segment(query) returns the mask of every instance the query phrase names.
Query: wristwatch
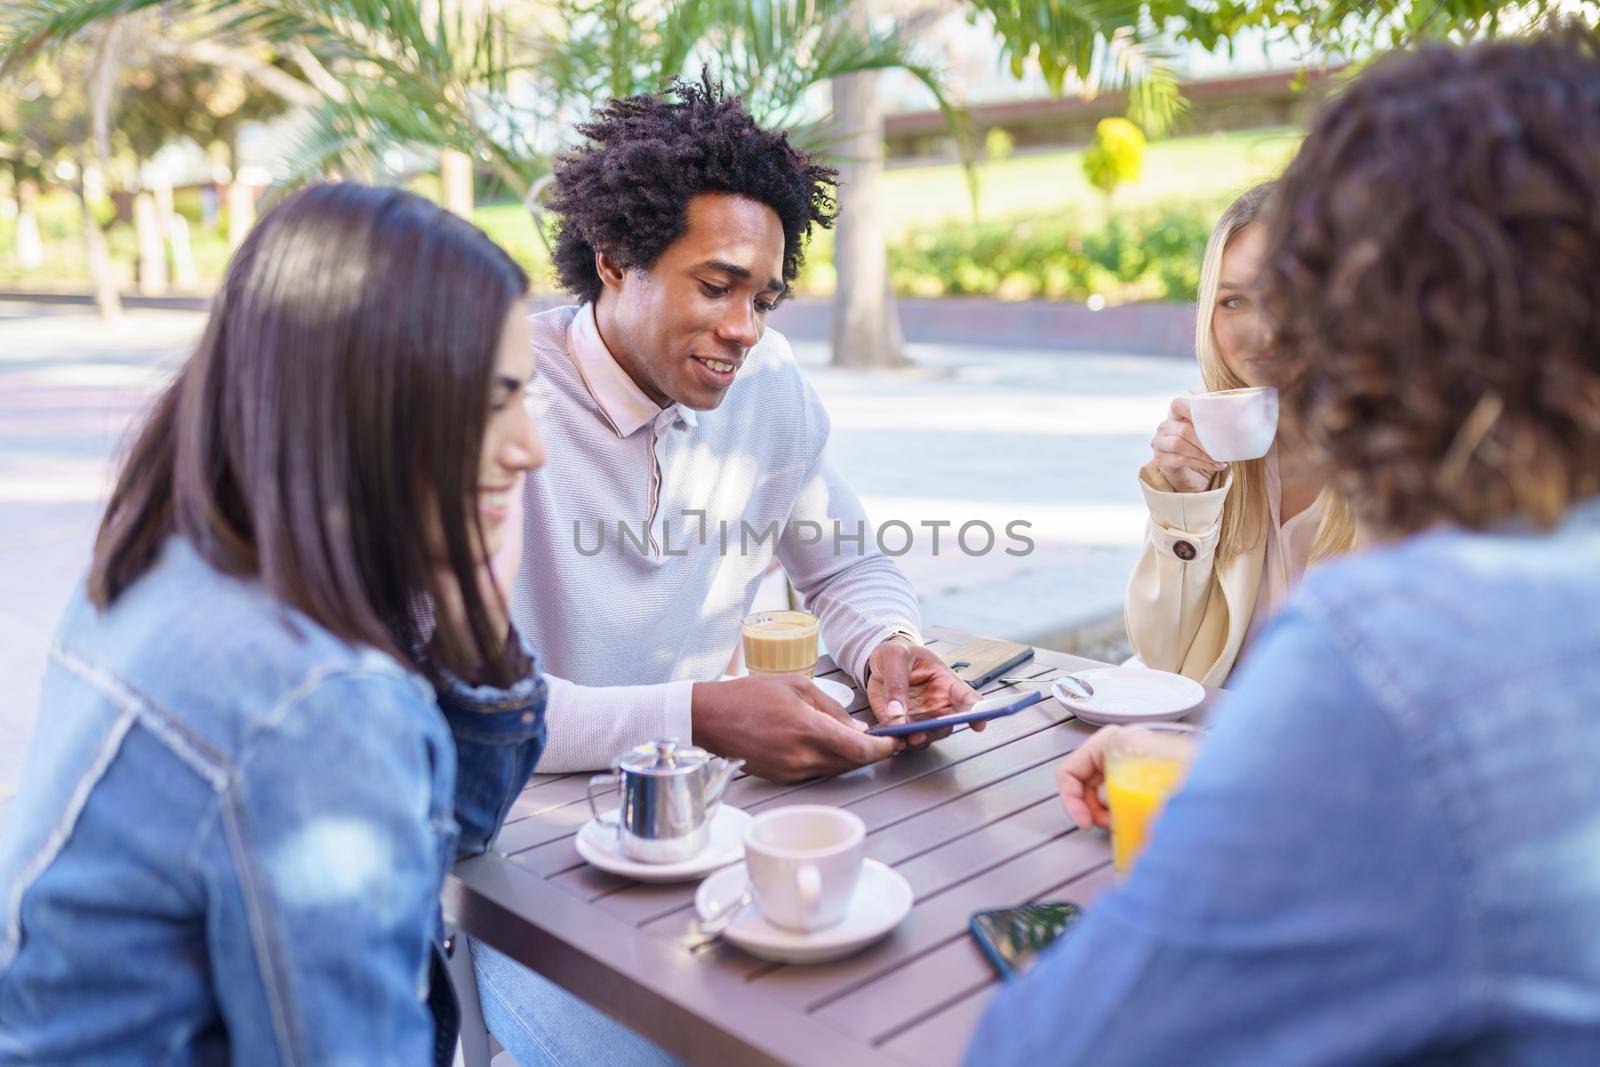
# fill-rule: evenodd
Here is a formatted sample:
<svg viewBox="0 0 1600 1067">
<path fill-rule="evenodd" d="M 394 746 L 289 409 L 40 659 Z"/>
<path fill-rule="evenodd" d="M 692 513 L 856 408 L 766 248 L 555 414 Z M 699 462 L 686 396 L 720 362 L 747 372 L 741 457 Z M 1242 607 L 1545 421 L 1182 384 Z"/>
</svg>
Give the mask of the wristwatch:
<svg viewBox="0 0 1600 1067">
<path fill-rule="evenodd" d="M 903 640 L 908 648 L 919 648 L 924 647 L 920 640 L 914 635 L 904 630 L 897 630 L 878 643 L 880 645 L 897 640 Z M 864 669 L 862 681 L 863 687 L 870 681 L 871 671 L 871 656 L 869 652 L 869 657 Z"/>
</svg>

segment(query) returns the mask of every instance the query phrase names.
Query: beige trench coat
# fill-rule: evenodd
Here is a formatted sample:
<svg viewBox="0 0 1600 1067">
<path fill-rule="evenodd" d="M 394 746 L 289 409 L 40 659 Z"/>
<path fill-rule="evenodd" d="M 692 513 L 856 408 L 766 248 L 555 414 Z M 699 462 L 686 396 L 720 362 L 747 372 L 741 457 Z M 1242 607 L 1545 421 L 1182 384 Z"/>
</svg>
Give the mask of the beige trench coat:
<svg viewBox="0 0 1600 1067">
<path fill-rule="evenodd" d="M 1245 639 L 1257 598 L 1266 551 L 1265 538 L 1219 568 L 1214 561 L 1224 503 L 1231 481 L 1231 472 L 1219 487 L 1196 493 L 1183 493 L 1150 484 L 1141 470 L 1140 483 L 1149 512 L 1144 548 L 1131 577 L 1125 601 L 1126 625 L 1134 653 L 1149 667 L 1181 674 L 1212 687 L 1225 684 Z"/>
</svg>

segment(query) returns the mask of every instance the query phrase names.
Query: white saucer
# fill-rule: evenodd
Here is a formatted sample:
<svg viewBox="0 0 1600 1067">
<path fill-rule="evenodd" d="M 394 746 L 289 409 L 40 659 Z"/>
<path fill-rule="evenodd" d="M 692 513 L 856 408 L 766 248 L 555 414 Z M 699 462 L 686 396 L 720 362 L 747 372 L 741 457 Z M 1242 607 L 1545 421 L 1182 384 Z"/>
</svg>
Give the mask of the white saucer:
<svg viewBox="0 0 1600 1067">
<path fill-rule="evenodd" d="M 723 803 L 712 820 L 709 843 L 700 853 L 690 859 L 673 863 L 645 863 L 632 859 L 620 851 L 616 834 L 616 813 L 607 811 L 600 820 L 590 819 L 581 829 L 576 838 L 577 851 L 584 860 L 603 871 L 642 882 L 668 883 L 694 880 L 742 859 L 744 834 L 753 817 L 742 810 Z"/>
<path fill-rule="evenodd" d="M 902 875 L 878 861 L 867 859 L 845 918 L 833 927 L 804 934 L 769 923 L 753 903 L 724 931 L 722 938 L 757 957 L 778 962 L 811 963 L 832 960 L 857 952 L 891 932 L 908 915 L 914 901 L 912 888 Z M 700 885 L 695 898 L 696 911 L 702 919 L 716 914 L 743 892 L 747 879 L 746 866 L 742 864 L 719 871 Z"/>
<path fill-rule="evenodd" d="M 833 679 L 812 679 L 813 683 L 827 695 L 845 708 L 849 708 L 855 696 L 855 691 L 849 684 Z M 724 674 L 720 680 L 729 680 L 746 677 L 746 674 Z"/>
<path fill-rule="evenodd" d="M 814 684 L 833 700 L 848 710 L 855 696 L 855 692 L 852 687 L 842 682 L 832 679 L 813 679 Z"/>
<path fill-rule="evenodd" d="M 1146 668 L 1124 667 L 1108 667 L 1073 673 L 1093 687 L 1094 695 L 1088 698 L 1076 696 L 1058 681 L 1051 688 L 1056 699 L 1086 722 L 1097 724 L 1129 724 L 1179 720 L 1205 700 L 1206 692 L 1200 684 L 1184 676 Z"/>
</svg>

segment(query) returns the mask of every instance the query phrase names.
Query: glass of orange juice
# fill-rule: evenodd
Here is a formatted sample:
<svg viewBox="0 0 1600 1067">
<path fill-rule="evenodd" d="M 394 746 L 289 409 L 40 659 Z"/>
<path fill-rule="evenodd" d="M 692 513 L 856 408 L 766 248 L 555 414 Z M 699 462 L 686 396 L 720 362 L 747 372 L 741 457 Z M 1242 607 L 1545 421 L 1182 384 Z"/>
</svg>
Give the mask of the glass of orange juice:
<svg viewBox="0 0 1600 1067">
<path fill-rule="evenodd" d="M 1121 728 L 1107 740 L 1105 755 L 1105 784 L 1110 812 L 1114 868 L 1119 878 L 1126 878 L 1139 854 L 1143 851 L 1153 825 L 1169 797 L 1181 787 L 1196 752 L 1201 731 L 1197 727 L 1176 723 L 1160 723 Z"/>
</svg>

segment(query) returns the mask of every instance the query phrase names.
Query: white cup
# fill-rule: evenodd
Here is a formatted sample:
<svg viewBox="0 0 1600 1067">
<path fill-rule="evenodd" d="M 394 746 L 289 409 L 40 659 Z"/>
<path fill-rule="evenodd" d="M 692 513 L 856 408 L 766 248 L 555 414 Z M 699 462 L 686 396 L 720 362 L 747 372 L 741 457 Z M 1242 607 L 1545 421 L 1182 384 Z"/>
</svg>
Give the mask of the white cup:
<svg viewBox="0 0 1600 1067">
<path fill-rule="evenodd" d="M 1201 444 L 1212 459 L 1222 462 L 1256 459 L 1266 455 L 1276 437 L 1279 409 L 1278 391 L 1273 388 L 1262 387 L 1217 391 L 1188 397 L 1191 421 Z"/>
<path fill-rule="evenodd" d="M 804 932 L 820 930 L 840 922 L 845 916 L 863 869 L 865 826 L 859 817 L 840 808 L 818 805 L 796 805 L 757 815 L 745 832 L 745 851 L 748 874 L 757 905 L 767 920 L 775 925 Z"/>
</svg>

